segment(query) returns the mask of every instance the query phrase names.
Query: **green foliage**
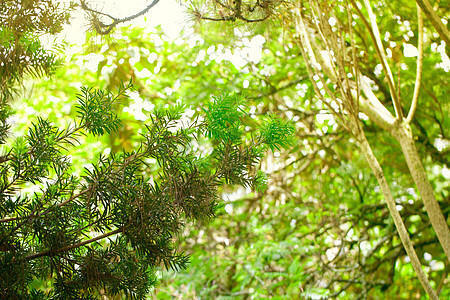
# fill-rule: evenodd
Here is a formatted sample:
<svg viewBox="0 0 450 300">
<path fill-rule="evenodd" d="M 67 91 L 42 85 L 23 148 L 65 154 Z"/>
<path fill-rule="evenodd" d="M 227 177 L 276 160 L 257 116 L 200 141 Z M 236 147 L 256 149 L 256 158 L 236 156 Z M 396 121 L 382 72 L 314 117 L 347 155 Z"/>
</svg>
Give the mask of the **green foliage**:
<svg viewBox="0 0 450 300">
<path fill-rule="evenodd" d="M 267 190 L 268 186 L 267 180 L 268 182 L 267 174 L 264 172 L 260 170 L 259 169 L 255 177 L 255 186 L 257 191 L 260 192 L 264 192 Z"/>
<path fill-rule="evenodd" d="M 206 229 L 188 229 L 183 248 L 196 254 L 188 269 L 175 277 L 165 276 L 166 286 L 160 286 L 158 294 L 175 296 L 180 293 L 190 298 L 237 299 L 281 298 L 294 299 L 329 297 L 333 299 L 380 298 L 426 298 L 405 255 L 375 180 L 351 136 L 347 135 L 327 109 L 315 96 L 307 77 L 294 23 L 288 21 L 291 16 L 285 14 L 285 28 L 266 24 L 256 28 L 252 26 L 240 27 L 219 23 L 220 29 L 216 30 L 205 22 L 199 31 L 202 39 L 195 51 L 208 53 L 192 69 L 208 77 L 198 78 L 192 75 L 176 92 L 177 97 L 188 95 L 196 87 L 203 87 L 195 96 L 211 93 L 205 82 L 218 87 L 223 82 L 235 92 L 248 95 L 246 106 L 256 111 L 251 116 L 273 114 L 295 122 L 295 143 L 288 153 L 280 153 L 281 159 L 274 163 L 262 160 L 271 174 L 265 194 L 247 194 L 242 191 L 228 191 L 225 195 L 227 210 Z M 421 154 L 444 215 L 448 217 L 449 192 L 448 179 L 448 133 L 447 118 L 449 107 L 442 91 L 447 86 L 448 76 L 436 47 L 442 42 L 425 19 L 424 69 L 418 109 L 412 125 L 417 139 L 416 146 Z M 448 297 L 448 289 L 440 285 L 447 276 L 448 262 L 428 221 L 404 160 L 399 157 L 398 143 L 370 121 L 361 116 L 364 130 L 383 168 L 424 269 L 433 286 L 441 291 L 440 298 Z M 417 57 L 404 57 L 403 46 L 417 46 L 417 13 L 414 1 L 390 2 L 373 5 L 384 44 L 393 54 L 388 60 L 400 87 L 404 112 L 408 111 L 414 89 Z M 339 3 L 318 1 L 318 6 L 338 21 L 331 29 L 342 34 L 346 41 L 354 39 L 360 72 L 372 80 L 373 91 L 383 104 L 390 108 L 392 100 L 384 75 L 377 72 L 379 62 L 368 31 L 360 19 L 352 19 L 353 38 L 347 30 L 348 15 Z M 247 60 L 240 69 L 225 59 L 218 64 L 220 53 L 243 51 L 259 33 L 266 41 L 261 50 L 261 60 L 257 62 Z M 262 136 L 263 129 L 255 130 L 249 117 L 246 121 L 248 136 Z M 315 26 L 305 2 L 304 16 L 308 26 Z M 445 16 L 445 5 L 436 4 L 439 16 Z M 224 26 L 233 27 L 234 31 L 224 34 Z M 176 50 L 179 45 L 171 45 L 168 54 Z M 184 53 L 188 62 L 197 58 Z M 167 70 L 163 75 L 169 81 L 171 71 Z M 215 16 L 219 18 L 221 10 L 215 10 Z M 293 5 L 293 1 L 286 1 L 286 7 Z"/>
<path fill-rule="evenodd" d="M 4 100 L 0 100 L 0 145 L 6 142 L 7 133 L 10 127 L 7 122 L 8 117 L 12 115 L 12 110 L 10 106 L 7 103 L 6 99 L 2 99 Z"/>
<path fill-rule="evenodd" d="M 374 298 L 424 298 L 392 223 L 376 182 L 352 139 L 316 97 L 306 74 L 305 65 L 287 8 L 292 1 L 278 2 L 284 28 L 275 22 L 242 28 L 222 23 L 215 29 L 208 24 L 173 43 L 160 29 L 148 34 L 143 28 L 122 28 L 107 42 L 89 43 L 86 51 L 67 58 L 67 64 L 48 81 L 35 82 L 36 91 L 15 108 L 21 117 L 12 128 L 17 136 L 12 147 L 3 146 L 0 159 L 1 217 L 28 216 L 33 210 L 51 218 L 44 225 L 38 223 L 44 217 L 27 219 L 31 225 L 18 234 L 6 235 L 12 227 L 2 226 L 1 254 L 6 260 L 62 247 L 61 240 L 68 244 L 89 240 L 103 230 L 110 232 L 128 224 L 137 225 L 137 230 L 128 229 L 104 239 L 60 253 L 6 266 L 3 281 L 6 287 L 17 286 L 17 292 L 48 296 L 44 290 L 66 295 L 68 283 L 78 291 L 77 297 L 98 298 L 101 289 L 131 298 L 151 288 L 157 276 L 156 298 L 211 299 L 276 298 L 294 299 L 327 297 L 339 299 Z M 419 150 L 445 216 L 449 215 L 448 150 L 448 77 L 436 48 L 440 42 L 425 19 L 426 33 L 423 82 L 413 128 Z M 425 271 L 434 287 L 438 287 L 448 274 L 448 262 L 429 223 L 404 161 L 399 158 L 397 143 L 371 122 L 362 118 L 364 130 L 383 168 Z M 406 1 L 390 1 L 374 7 L 384 44 L 393 54 L 388 60 L 399 81 L 404 112 L 408 110 L 415 80 L 416 57 L 403 57 L 402 46 L 406 44 L 418 45 L 415 3 Z M 116 128 L 103 129 L 103 137 L 87 133 L 87 118 L 70 127 L 69 133 L 80 127 L 73 146 L 54 142 L 58 129 L 78 114 L 71 100 L 82 84 L 101 87 L 80 95 L 81 99 L 95 97 L 101 89 L 116 90 L 132 78 L 136 88 L 120 101 L 126 111 L 112 104 L 111 109 L 123 123 Z M 362 21 L 356 18 L 352 27 L 360 72 L 372 80 L 374 93 L 386 106 L 392 101 L 384 76 L 378 73 L 376 54 Z M 39 124 L 28 111 L 32 109 L 43 120 L 55 122 L 46 130 L 52 138 L 37 143 L 44 151 L 66 155 L 73 163 L 63 177 L 51 168 L 53 161 L 46 153 L 42 162 L 31 157 L 27 136 L 19 133 L 31 122 Z M 37 167 L 45 178 L 34 178 L 36 185 L 20 180 L 24 165 Z M 289 152 L 278 151 L 281 158 L 262 157 L 266 149 L 276 150 L 284 145 L 293 145 Z M 345 26 L 348 16 L 340 11 L 340 3 L 335 3 L 333 14 L 340 26 Z M 93 52 L 99 60 L 94 71 L 79 65 L 88 60 Z M 170 271 L 159 272 L 161 264 L 181 271 L 175 275 Z M 221 183 L 238 183 L 256 190 L 230 187 Z M 80 258 L 80 268 L 69 265 L 73 257 Z M 449 291 L 444 286 L 439 297 L 448 299 Z M 197 226 L 183 226 L 192 219 L 200 221 Z M 437 2 L 437 13 L 445 15 L 444 7 Z M 204 187 L 209 184 L 218 188 L 210 194 Z M 50 203 L 63 203 L 73 198 L 59 209 Z M 209 101 L 218 90 L 227 92 Z M 0 104 L 0 111 L 9 114 L 9 109 Z M 350 33 L 343 30 L 344 38 L 350 42 Z M 103 101 L 110 99 L 109 92 L 103 92 Z M 18 184 L 9 184 L 16 174 Z M 63 270 L 63 277 L 57 278 L 57 270 Z M 260 127 L 261 115 L 268 118 Z M 218 184 L 206 181 L 214 176 Z M 151 198 L 164 193 L 162 200 Z M 35 227 L 40 240 L 32 235 Z M 257 39 L 264 41 L 254 48 Z"/>
<path fill-rule="evenodd" d="M 274 149 L 281 150 L 281 148 L 287 148 L 293 144 L 294 138 L 295 127 L 293 122 L 290 122 L 276 116 L 270 115 L 268 119 L 262 127 L 260 131 L 261 138 L 264 143 L 274 152 Z"/>
<path fill-rule="evenodd" d="M 13 0 L 5 0 L 0 3 L 0 62 L 0 101 L 3 102 L 5 98 L 11 96 L 11 90 L 15 84 L 20 83 L 24 75 L 29 74 L 36 76 L 50 75 L 55 69 L 59 62 L 55 54 L 43 47 L 39 39 L 39 35 L 46 34 L 56 34 L 62 30 L 62 25 L 68 22 L 68 11 L 72 7 L 64 7 L 52 0 L 35 0 L 20 2 Z"/>
<path fill-rule="evenodd" d="M 71 7 L 63 7 L 51 0 L 39 0 L 25 1 L 5 0 L 0 2 L 0 144 L 5 143 L 8 130 L 7 118 L 11 116 L 12 111 L 7 100 L 13 95 L 16 83 L 21 83 L 24 76 L 29 75 L 39 77 L 52 74 L 60 63 L 54 52 L 44 48 L 39 39 L 39 35 L 45 34 L 55 34 L 62 30 L 62 25 L 68 22 L 68 11 Z"/>
<path fill-rule="evenodd" d="M 81 122 L 82 126 L 86 128 L 92 135 L 103 135 L 105 132 L 109 134 L 118 130 L 118 129 L 122 124 L 116 113 L 116 110 L 114 106 L 118 104 L 118 100 L 123 97 L 125 92 L 132 87 L 131 82 L 126 86 L 120 87 L 116 95 L 114 95 L 110 92 L 99 90 L 94 90 L 91 88 L 82 88 L 81 93 L 76 96 L 79 101 L 79 105 L 76 106 Z"/>
<path fill-rule="evenodd" d="M 3 252 L 0 256 L 1 298 L 34 298 L 28 288 L 35 281 L 50 280 L 50 291 L 45 294 L 34 294 L 47 297 L 87 299 L 103 294 L 112 295 L 122 294 L 130 298 L 143 299 L 156 283 L 155 271 L 162 263 L 167 269 L 178 270 L 186 268 L 188 256 L 175 250 L 174 242 L 186 223 L 197 220 L 205 221 L 214 216 L 218 205 L 218 188 L 224 184 L 262 187 L 264 182 L 259 171 L 254 178 L 249 172 L 261 158 L 261 153 L 252 152 L 253 144 L 245 141 L 242 134 L 225 130 L 219 135 L 211 135 L 211 123 L 243 114 L 237 106 L 225 106 L 216 99 L 205 111 L 204 121 L 195 120 L 188 124 L 180 124 L 184 106 L 158 107 L 152 112 L 150 122 L 142 129 L 140 144 L 135 151 L 106 155 L 99 153 L 97 162 L 86 168 L 81 177 L 71 175 L 73 167 L 67 153 L 71 148 L 80 147 L 79 138 L 89 133 L 95 136 L 116 131 L 123 125 L 116 112 L 119 102 L 131 87 L 130 83 L 121 86 L 116 94 L 84 87 L 78 95 L 77 115 L 80 121 L 62 130 L 42 118 L 33 123 L 26 136 L 17 138 L 12 147 L 2 159 L 1 195 L 0 244 Z M 194 149 L 198 142 L 212 137 L 213 150 L 202 158 Z M 22 189 L 33 185 L 38 191 L 29 194 Z M 240 120 L 235 118 L 232 126 L 241 127 Z"/>
<path fill-rule="evenodd" d="M 241 123 L 241 119 L 243 118 L 244 114 L 240 107 L 243 103 L 240 102 L 240 98 L 236 96 L 233 97 L 228 95 L 222 95 L 214 99 L 214 102 L 205 110 L 206 114 L 206 119 L 208 128 L 207 135 L 214 140 L 219 140 L 229 139 L 230 142 L 235 142 L 240 139 L 242 134 Z"/>
</svg>

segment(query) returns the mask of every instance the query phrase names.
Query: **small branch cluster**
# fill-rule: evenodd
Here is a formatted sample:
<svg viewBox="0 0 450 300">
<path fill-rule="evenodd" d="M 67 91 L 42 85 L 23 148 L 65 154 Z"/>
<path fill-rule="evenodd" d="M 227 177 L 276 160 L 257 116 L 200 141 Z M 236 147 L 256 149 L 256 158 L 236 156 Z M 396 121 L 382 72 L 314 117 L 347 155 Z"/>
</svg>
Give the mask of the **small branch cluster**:
<svg viewBox="0 0 450 300">
<path fill-rule="evenodd" d="M 119 24 L 130 21 L 139 17 L 145 14 L 159 2 L 159 0 L 154 0 L 147 6 L 142 10 L 135 14 L 124 18 L 120 18 L 114 17 L 109 14 L 104 13 L 100 11 L 95 10 L 88 6 L 85 0 L 80 0 L 80 5 L 82 9 L 90 15 L 91 21 L 94 28 L 98 34 L 103 35 L 107 35 Z M 103 23 L 100 18 L 101 16 L 106 17 L 111 20 L 109 23 Z"/>
<path fill-rule="evenodd" d="M 253 0 L 249 1 L 237 0 L 212 0 L 201 6 L 193 1 L 189 9 L 195 19 L 199 20 L 222 21 L 236 21 L 241 20 L 248 23 L 262 22 L 270 17 L 274 12 L 280 1 L 276 0 Z"/>
</svg>

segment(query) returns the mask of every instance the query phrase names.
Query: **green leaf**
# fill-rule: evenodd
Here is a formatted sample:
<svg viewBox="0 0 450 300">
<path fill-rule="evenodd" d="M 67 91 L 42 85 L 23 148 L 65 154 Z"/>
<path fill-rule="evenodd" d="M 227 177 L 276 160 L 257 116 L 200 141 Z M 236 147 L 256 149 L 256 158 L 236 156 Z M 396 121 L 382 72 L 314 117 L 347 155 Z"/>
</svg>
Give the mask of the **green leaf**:
<svg viewBox="0 0 450 300">
<path fill-rule="evenodd" d="M 274 115 L 270 115 L 263 125 L 260 130 L 260 134 L 262 142 L 269 146 L 272 151 L 276 149 L 278 150 L 292 146 L 294 139 L 295 126 L 292 121 L 288 121 Z"/>
</svg>

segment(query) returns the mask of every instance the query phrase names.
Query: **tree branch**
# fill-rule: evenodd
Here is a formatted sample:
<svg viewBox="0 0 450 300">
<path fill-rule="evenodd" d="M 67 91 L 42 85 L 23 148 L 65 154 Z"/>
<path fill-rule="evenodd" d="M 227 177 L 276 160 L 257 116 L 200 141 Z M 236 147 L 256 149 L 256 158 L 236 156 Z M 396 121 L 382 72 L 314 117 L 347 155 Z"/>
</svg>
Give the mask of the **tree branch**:
<svg viewBox="0 0 450 300">
<path fill-rule="evenodd" d="M 46 256 L 50 256 L 63 252 L 69 251 L 73 249 L 78 248 L 85 245 L 110 236 L 118 233 L 123 232 L 124 228 L 119 228 L 115 230 L 101 235 L 91 239 L 85 241 L 70 245 L 57 249 L 53 250 L 49 250 L 29 255 L 24 258 L 26 261 L 35 259 L 41 257 Z"/>
<path fill-rule="evenodd" d="M 25 217 L 17 217 L 0 219 L 0 223 L 4 223 L 13 221 L 17 220 L 26 219 L 28 220 L 35 217 L 40 217 L 44 215 L 49 209 L 49 208 L 43 212 L 36 215 L 33 212 L 29 215 Z M 56 206 L 60 207 L 70 202 L 84 194 L 88 192 L 91 189 L 85 189 L 79 193 L 60 203 Z M 22 224 L 18 226 L 21 227 L 19 226 L 24 225 Z"/>
<path fill-rule="evenodd" d="M 125 22 L 130 21 L 143 15 L 149 11 L 152 8 L 159 2 L 159 0 L 155 0 L 145 8 L 139 12 L 135 14 L 128 17 L 122 18 L 122 19 L 114 17 L 108 14 L 103 13 L 90 8 L 89 8 L 84 0 L 80 0 L 81 6 L 83 10 L 90 12 L 94 14 L 106 16 L 112 19 L 114 21 L 113 22 L 109 24 L 105 24 L 101 22 L 96 22 L 95 21 L 94 26 L 96 30 L 100 35 L 104 35 L 109 34 L 114 27 L 119 24 Z"/>
<path fill-rule="evenodd" d="M 417 65 L 415 85 L 412 102 L 406 121 L 408 123 L 410 123 L 414 115 L 417 106 L 419 95 L 421 80 L 422 76 L 423 56 L 423 18 L 421 10 L 417 4 L 418 26 L 418 50 Z"/>
<path fill-rule="evenodd" d="M 254 100 L 262 98 L 273 95 L 285 89 L 289 88 L 298 84 L 310 78 L 309 77 L 308 75 L 304 75 L 302 76 L 301 76 L 297 79 L 289 82 L 280 87 L 271 89 L 270 91 L 266 93 L 260 94 L 258 96 L 250 97 L 246 97 L 249 99 Z"/>
<path fill-rule="evenodd" d="M 437 15 L 428 1 L 429 0 L 416 0 L 416 2 L 424 12 L 427 17 L 430 21 L 440 36 L 445 42 L 448 48 L 450 45 L 450 33 L 443 23 L 442 23 Z"/>
<path fill-rule="evenodd" d="M 450 260 L 450 231 L 448 225 L 444 216 L 435 197 L 433 188 L 428 180 L 427 175 L 423 166 L 420 158 L 415 147 L 411 128 L 409 124 L 405 122 L 401 122 L 398 126 L 394 127 L 391 133 L 400 144 L 406 160 L 408 167 L 421 196 L 427 213 L 430 219 L 432 225 L 448 259 Z"/>
<path fill-rule="evenodd" d="M 367 10 L 369 14 L 370 26 L 366 19 L 353 0 L 351 0 L 352 4 L 361 18 L 367 28 L 369 29 L 370 35 L 374 43 L 376 51 L 378 55 L 389 85 L 391 97 L 392 97 L 397 119 L 398 118 L 403 119 L 403 114 L 399 100 L 397 96 L 396 88 L 394 82 L 393 76 L 386 58 L 378 27 L 376 21 L 376 17 L 372 10 L 371 6 L 368 0 L 364 0 L 365 5 Z"/>
<path fill-rule="evenodd" d="M 301 43 L 300 48 L 302 52 L 302 55 L 306 61 L 306 67 L 312 84 L 317 97 L 325 104 L 336 117 L 342 121 L 342 125 L 348 129 L 348 125 L 345 121 L 341 113 L 338 112 L 329 102 L 325 100 L 314 78 L 316 74 L 322 84 L 322 87 L 331 98 L 337 103 L 339 103 L 334 95 L 328 88 L 327 82 L 324 79 L 322 74 L 319 69 L 319 64 L 316 59 L 308 34 L 307 30 L 305 25 L 300 11 L 298 11 L 298 23 L 296 27 L 299 32 L 300 39 Z M 331 77 L 336 77 L 335 73 L 332 70 L 330 65 L 329 71 L 327 75 Z M 325 69 L 326 64 L 321 62 L 320 66 Z"/>
<path fill-rule="evenodd" d="M 396 204 L 391 191 L 384 175 L 383 171 L 368 142 L 363 132 L 361 133 L 358 142 L 365 157 L 375 175 L 376 178 L 379 183 L 387 204 L 390 214 L 392 217 L 398 233 L 402 242 L 404 248 L 407 254 L 410 258 L 411 263 L 424 289 L 430 298 L 434 300 L 438 300 L 439 299 L 436 293 L 430 284 L 421 266 L 420 260 L 418 258 L 403 221 L 396 207 Z"/>
<path fill-rule="evenodd" d="M 388 131 L 391 131 L 395 120 L 391 113 L 387 110 L 385 106 L 381 103 L 371 89 L 364 76 L 360 75 L 359 84 L 360 82 L 361 89 L 367 98 L 367 100 L 361 96 L 359 99 L 361 111 L 368 115 L 370 119 L 382 128 Z"/>
</svg>

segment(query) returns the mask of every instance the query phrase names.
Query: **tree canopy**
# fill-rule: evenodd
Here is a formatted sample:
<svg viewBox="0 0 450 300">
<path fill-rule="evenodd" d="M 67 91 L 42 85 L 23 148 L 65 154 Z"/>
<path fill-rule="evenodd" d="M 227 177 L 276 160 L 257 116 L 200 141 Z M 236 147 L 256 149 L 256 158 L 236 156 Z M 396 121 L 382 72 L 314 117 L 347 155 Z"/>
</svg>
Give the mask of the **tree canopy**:
<svg viewBox="0 0 450 300">
<path fill-rule="evenodd" d="M 294 299 L 448 298 L 449 242 L 449 110 L 448 5 L 440 1 L 308 1 L 180 1 L 192 22 L 184 29 L 189 32 L 172 41 L 160 28 L 151 30 L 133 25 L 132 19 L 143 16 L 159 3 L 154 0 L 134 15 L 120 18 L 100 10 L 87 1 L 62 8 L 51 1 L 10 1 L 0 4 L 1 28 L 1 147 L 0 294 L 4 298 L 97 298 L 101 296 L 144 298 L 151 292 L 157 299 L 248 299 L 272 297 Z M 75 8 L 85 11 L 92 25 L 83 50 L 69 55 L 63 48 L 45 49 L 38 38 L 44 33 L 59 33 Z M 30 76 L 48 78 L 31 80 Z"/>
</svg>

